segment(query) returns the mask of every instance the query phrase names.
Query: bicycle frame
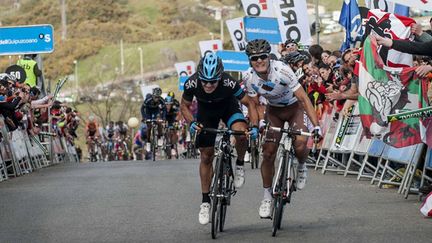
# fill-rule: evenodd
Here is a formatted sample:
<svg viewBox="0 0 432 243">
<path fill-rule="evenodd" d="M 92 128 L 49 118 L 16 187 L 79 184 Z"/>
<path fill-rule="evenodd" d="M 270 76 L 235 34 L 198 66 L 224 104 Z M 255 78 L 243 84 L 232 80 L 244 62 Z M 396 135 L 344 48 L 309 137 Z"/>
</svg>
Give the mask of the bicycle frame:
<svg viewBox="0 0 432 243">
<path fill-rule="evenodd" d="M 215 239 L 218 229 L 221 233 L 224 229 L 227 206 L 230 205 L 230 199 L 232 195 L 235 195 L 236 191 L 233 185 L 233 178 L 234 180 L 232 165 L 232 147 L 230 141 L 230 135 L 244 135 L 244 132 L 228 130 L 229 129 L 216 129 L 204 128 L 201 132 L 208 132 L 222 135 L 222 139 L 219 140 L 215 149 L 215 158 L 216 162 L 213 176 L 211 189 L 209 194 L 212 199 L 211 230 L 212 238 Z"/>
<path fill-rule="evenodd" d="M 294 164 L 295 150 L 294 152 L 293 141 L 295 140 L 295 136 L 299 135 L 306 136 L 312 136 L 311 133 L 304 132 L 300 130 L 295 130 L 289 127 L 287 122 L 285 122 L 285 128 L 269 127 L 269 129 L 275 131 L 284 133 L 279 143 L 281 151 L 279 156 L 280 162 L 279 161 L 278 169 L 273 182 L 273 187 L 272 191 L 274 199 L 273 224 L 273 230 L 272 234 L 273 238 L 276 234 L 276 231 L 281 228 L 281 224 L 283 213 L 285 203 L 290 203 L 292 194 L 296 189 L 297 171 Z"/>
</svg>

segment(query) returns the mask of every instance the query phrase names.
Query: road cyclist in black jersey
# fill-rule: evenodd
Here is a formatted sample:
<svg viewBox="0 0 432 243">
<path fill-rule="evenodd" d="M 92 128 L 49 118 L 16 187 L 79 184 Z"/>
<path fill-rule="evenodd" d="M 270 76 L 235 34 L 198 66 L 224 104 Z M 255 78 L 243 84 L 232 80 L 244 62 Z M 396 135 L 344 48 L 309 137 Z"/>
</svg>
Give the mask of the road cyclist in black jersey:
<svg viewBox="0 0 432 243">
<path fill-rule="evenodd" d="M 141 113 L 143 120 L 147 125 L 147 136 L 148 140 L 146 144 L 146 148 L 147 152 L 150 152 L 152 146 L 156 147 L 160 147 L 164 144 L 162 138 L 163 132 L 162 127 L 162 123 L 165 119 L 166 113 L 166 106 L 164 100 L 161 96 L 162 92 L 161 88 L 157 87 L 152 90 L 152 94 L 147 97 L 144 101 L 141 107 Z M 157 124 L 157 141 L 153 141 L 151 134 L 153 124 Z M 153 143 L 153 146 L 150 144 Z M 155 160 L 155 158 L 152 159 Z"/>
<path fill-rule="evenodd" d="M 173 97 L 173 96 L 168 95 L 165 97 L 166 113 L 166 130 L 165 134 L 166 138 L 166 150 L 167 158 L 171 158 L 173 156 L 177 158 L 178 158 L 178 152 L 177 147 L 178 137 L 177 132 L 179 129 L 178 117 L 179 115 L 179 103 Z"/>
<path fill-rule="evenodd" d="M 202 195 L 202 203 L 200 207 L 199 218 L 199 222 L 204 225 L 209 222 L 210 202 L 209 193 L 213 171 L 214 148 L 216 135 L 211 133 L 200 133 L 201 128 L 217 128 L 221 119 L 228 129 L 239 131 L 246 131 L 251 138 L 256 138 L 258 134 L 258 119 L 255 104 L 245 93 L 236 80 L 223 70 L 222 60 L 214 53 L 208 52 L 200 61 L 196 72 L 184 83 L 184 91 L 180 106 L 183 117 L 190 125 L 191 134 L 197 133 L 196 144 L 200 151 L 200 172 Z M 234 179 L 234 184 L 237 189 L 242 186 L 244 182 L 244 157 L 248 142 L 246 136 L 235 136 L 236 140 L 235 146 L 237 152 L 237 156 Z M 247 106 L 249 110 L 250 122 L 251 126 L 249 127 L 241 111 L 238 100 Z M 189 108 L 195 96 L 198 103 L 198 110 L 196 120 L 195 120 Z"/>
</svg>

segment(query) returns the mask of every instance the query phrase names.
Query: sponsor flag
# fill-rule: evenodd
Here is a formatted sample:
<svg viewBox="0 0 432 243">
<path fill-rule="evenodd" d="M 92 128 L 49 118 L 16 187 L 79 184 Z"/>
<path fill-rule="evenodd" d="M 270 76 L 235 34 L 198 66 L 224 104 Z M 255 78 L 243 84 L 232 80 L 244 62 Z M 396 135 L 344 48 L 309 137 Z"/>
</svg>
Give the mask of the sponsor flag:
<svg viewBox="0 0 432 243">
<path fill-rule="evenodd" d="M 231 19 L 226 21 L 226 23 L 235 51 L 244 51 L 246 47 L 247 43 L 246 41 L 244 29 L 243 19 L 244 18 L 240 17 L 239 18 Z"/>
<path fill-rule="evenodd" d="M 360 13 L 358 5 L 357 0 L 344 0 L 342 7 L 340 16 L 339 20 L 339 24 L 342 25 L 345 30 L 345 36 L 344 41 L 340 49 L 342 51 L 343 51 L 354 46 L 356 41 L 360 40 L 362 33 L 362 25 Z"/>
<path fill-rule="evenodd" d="M 432 9 L 432 0 L 387 0 L 389 1 L 403 5 L 413 8 L 419 9 L 422 10 L 431 11 Z"/>
<path fill-rule="evenodd" d="M 421 127 L 420 119 L 416 117 L 388 122 L 387 116 L 402 111 L 404 112 L 418 109 L 428 105 L 427 96 L 423 82 L 415 75 L 415 68 L 406 67 L 404 68 L 385 68 L 384 63 L 381 57 L 378 53 L 379 49 L 374 38 L 370 36 L 365 40 L 360 59 L 356 67 L 356 72 L 359 76 L 359 102 L 360 114 L 364 130 L 368 136 L 375 135 L 381 136 L 384 142 L 395 147 L 404 147 L 420 143 L 422 142 Z"/>
<path fill-rule="evenodd" d="M 200 41 L 199 44 L 200 49 L 202 58 L 207 52 L 211 51 L 212 52 L 216 52 L 223 49 L 222 41 L 220 40 L 207 40 L 205 41 Z"/>
<path fill-rule="evenodd" d="M 312 41 L 310 30 L 309 19 L 307 13 L 307 5 L 306 0 L 293 0 L 289 1 L 285 0 L 273 0 L 273 4 L 275 15 L 278 19 L 282 42 L 285 42 L 288 38 L 294 40 L 298 43 L 300 43 L 303 45 L 311 45 Z"/>
<path fill-rule="evenodd" d="M 188 62 L 176 63 L 175 62 L 175 67 L 179 77 L 179 90 L 182 91 L 184 90 L 184 83 L 194 72 L 195 74 L 195 66 L 196 68 L 195 62 L 191 61 L 186 61 Z"/>
<path fill-rule="evenodd" d="M 243 7 L 246 16 L 265 17 L 274 17 L 273 4 L 272 4 L 274 0 L 241 0 Z"/>
<path fill-rule="evenodd" d="M 378 9 L 374 9 L 369 11 L 368 16 L 368 21 L 366 27 L 365 36 L 369 35 L 372 31 L 381 36 L 391 38 L 395 40 L 401 39 L 404 40 L 409 40 L 411 36 L 411 30 L 410 26 L 415 22 L 413 19 L 406 17 L 388 13 L 382 11 Z M 405 53 L 400 52 L 390 48 L 382 46 L 378 47 L 379 54 L 384 62 L 384 65 L 391 67 L 405 67 L 412 66 L 412 55 Z"/>
</svg>

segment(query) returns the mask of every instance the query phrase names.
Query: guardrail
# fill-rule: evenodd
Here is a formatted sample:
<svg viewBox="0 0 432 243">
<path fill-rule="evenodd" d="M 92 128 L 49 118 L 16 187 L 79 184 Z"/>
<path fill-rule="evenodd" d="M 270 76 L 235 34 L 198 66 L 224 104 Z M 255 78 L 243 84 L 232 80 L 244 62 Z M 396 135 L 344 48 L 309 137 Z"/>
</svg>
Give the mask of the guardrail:
<svg viewBox="0 0 432 243">
<path fill-rule="evenodd" d="M 371 184 L 377 183 L 378 187 L 393 187 L 398 188 L 397 192 L 404 195 L 405 199 L 410 194 L 419 192 L 418 188 L 423 185 L 428 181 L 432 183 L 430 172 L 430 168 L 432 165 L 432 160 L 430 155 L 424 160 L 423 154 L 431 149 L 422 143 L 402 148 L 396 148 L 384 143 L 378 137 L 368 138 L 363 134 L 363 129 L 359 115 L 357 102 L 354 106 L 352 115 L 346 116 L 342 116 L 336 121 L 326 122 L 322 121 L 321 124 L 325 124 L 323 128 L 325 132 L 320 152 L 316 158 L 310 157 L 307 165 L 315 168 L 315 170 L 321 170 L 322 174 L 329 172 L 335 172 L 344 176 L 351 175 L 356 175 L 358 180 L 368 178 Z"/>
<path fill-rule="evenodd" d="M 0 114 L 0 131 L 2 138 L 0 144 L 0 181 L 6 180 L 12 177 L 16 177 L 24 175 L 45 167 L 65 162 L 79 162 L 77 153 L 74 146 L 67 142 L 65 138 L 44 132 L 37 136 L 29 136 L 26 130 L 19 128 L 12 132 L 8 132 L 3 118 Z M 50 158 L 50 154 L 52 154 L 52 158 Z M 52 139 L 47 138 L 52 136 Z"/>
</svg>

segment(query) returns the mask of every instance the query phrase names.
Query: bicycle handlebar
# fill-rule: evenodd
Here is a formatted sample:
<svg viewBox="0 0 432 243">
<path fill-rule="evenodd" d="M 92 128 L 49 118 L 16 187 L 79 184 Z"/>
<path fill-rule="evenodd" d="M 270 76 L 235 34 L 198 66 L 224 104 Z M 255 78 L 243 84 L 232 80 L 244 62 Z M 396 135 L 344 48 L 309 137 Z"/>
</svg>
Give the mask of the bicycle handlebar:
<svg viewBox="0 0 432 243">
<path fill-rule="evenodd" d="M 299 135 L 304 136 L 311 137 L 315 134 L 308 132 L 304 132 L 301 130 L 295 130 L 291 128 L 285 129 L 282 128 L 269 126 L 270 131 L 271 130 L 280 132 L 289 134 L 290 135 Z M 314 139 L 312 150 L 312 153 L 314 153 L 316 152 L 316 148 L 317 146 L 318 140 Z"/>
<path fill-rule="evenodd" d="M 291 128 L 286 129 L 282 128 L 269 126 L 269 129 L 275 131 L 289 134 L 290 135 L 298 135 L 310 137 L 314 135 L 313 134 L 309 132 L 304 132 L 301 130 L 295 130 Z"/>
<path fill-rule="evenodd" d="M 238 131 L 224 128 L 224 129 L 207 128 L 203 128 L 202 127 L 201 132 L 206 132 L 218 134 L 222 134 L 237 135 L 246 135 L 246 131 Z"/>
</svg>

